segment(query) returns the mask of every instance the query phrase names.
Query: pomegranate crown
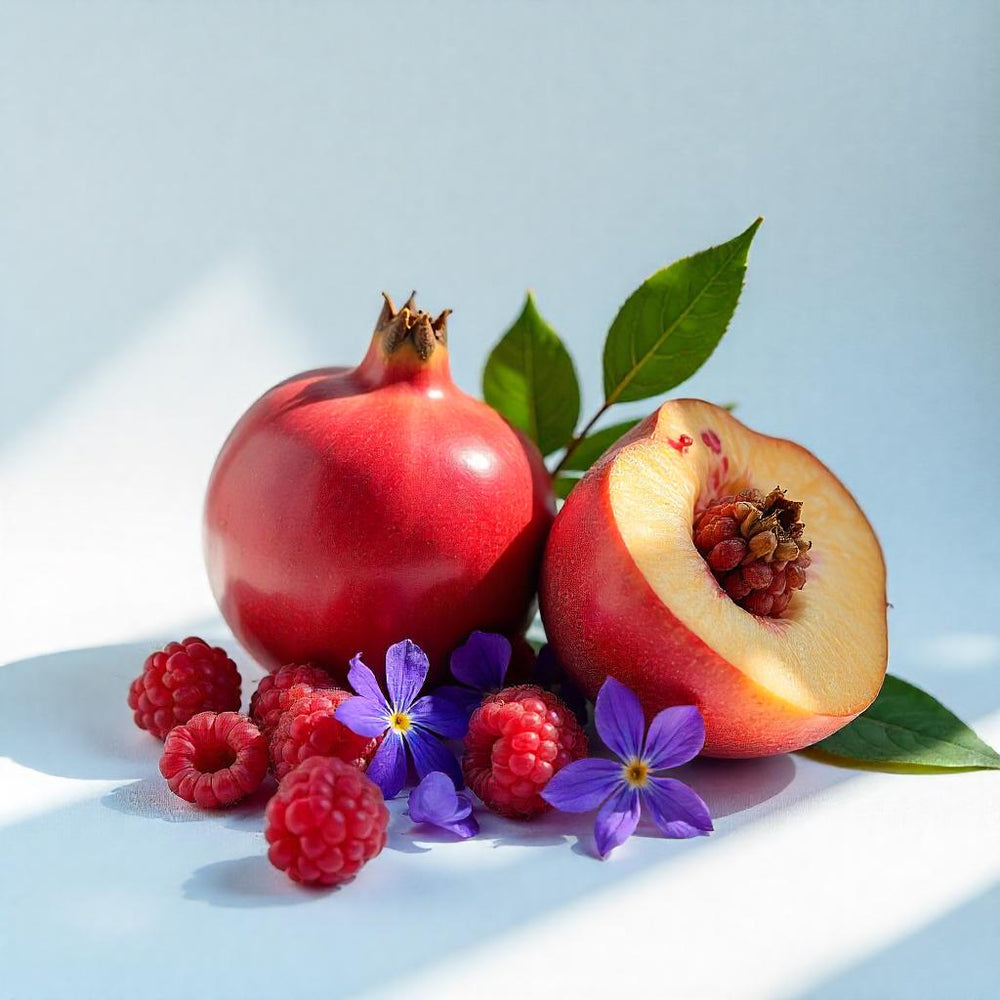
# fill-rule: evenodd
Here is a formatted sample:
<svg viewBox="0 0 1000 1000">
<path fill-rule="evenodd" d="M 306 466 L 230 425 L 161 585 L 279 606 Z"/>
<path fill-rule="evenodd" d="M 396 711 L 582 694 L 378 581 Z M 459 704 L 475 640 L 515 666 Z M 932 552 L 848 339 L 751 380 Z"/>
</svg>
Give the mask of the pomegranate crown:
<svg viewBox="0 0 1000 1000">
<path fill-rule="evenodd" d="M 391 354 L 406 342 L 411 343 L 420 360 L 427 361 L 438 346 L 447 346 L 447 318 L 452 311 L 448 309 L 442 310 L 436 318 L 415 306 L 415 291 L 411 294 L 404 304 L 397 310 L 390 296 L 383 291 L 384 303 L 375 328 L 375 333 L 381 340 L 387 354 Z"/>
</svg>

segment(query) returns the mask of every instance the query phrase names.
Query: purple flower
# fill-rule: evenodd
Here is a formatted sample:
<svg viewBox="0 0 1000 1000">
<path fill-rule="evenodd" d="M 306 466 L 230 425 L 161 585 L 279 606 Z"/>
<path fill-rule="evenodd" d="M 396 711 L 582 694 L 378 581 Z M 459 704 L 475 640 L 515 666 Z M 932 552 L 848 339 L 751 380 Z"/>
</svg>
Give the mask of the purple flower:
<svg viewBox="0 0 1000 1000">
<path fill-rule="evenodd" d="M 703 720 L 696 706 L 667 707 L 655 716 L 644 739 L 644 718 L 639 699 L 629 688 L 609 676 L 600 689 L 595 703 L 595 724 L 603 741 L 620 760 L 592 758 L 568 764 L 552 777 L 540 795 L 561 812 L 586 812 L 600 807 L 595 824 L 595 840 L 599 855 L 603 858 L 635 832 L 643 805 L 648 809 L 659 829 L 668 837 L 683 838 L 709 833 L 713 828 L 708 808 L 695 791 L 676 779 L 657 776 L 657 772 L 676 767 L 694 758 L 704 745 L 705 733 Z"/>
<path fill-rule="evenodd" d="M 432 771 L 425 776 L 409 795 L 408 804 L 409 815 L 414 822 L 431 824 L 453 833 L 464 840 L 479 833 L 479 823 L 472 814 L 472 803 L 466 795 L 458 793 L 452 780 L 447 774 L 439 771 Z"/>
<path fill-rule="evenodd" d="M 367 775 L 379 785 L 386 799 L 393 798 L 406 784 L 408 751 L 421 778 L 434 771 L 441 771 L 452 777 L 457 788 L 462 786 L 461 771 L 454 756 L 437 737 L 461 739 L 468 728 L 468 716 L 454 700 L 433 695 L 417 697 L 427 677 L 429 662 L 423 651 L 408 638 L 388 648 L 385 659 L 388 700 L 384 696 L 372 671 L 362 662 L 360 652 L 352 659 L 348 679 L 357 696 L 347 700 L 337 709 L 336 718 L 357 734 L 369 737 L 385 736 L 367 768 Z"/>
<path fill-rule="evenodd" d="M 465 643 L 453 651 L 450 660 L 451 673 L 461 683 L 482 693 L 502 689 L 510 661 L 512 649 L 510 641 L 501 634 L 473 631 Z"/>
</svg>

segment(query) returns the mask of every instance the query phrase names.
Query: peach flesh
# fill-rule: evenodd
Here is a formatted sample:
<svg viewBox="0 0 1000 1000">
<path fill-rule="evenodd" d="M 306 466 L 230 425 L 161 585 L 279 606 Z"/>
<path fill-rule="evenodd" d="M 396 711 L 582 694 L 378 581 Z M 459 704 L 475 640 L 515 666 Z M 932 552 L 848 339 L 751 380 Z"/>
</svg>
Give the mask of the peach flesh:
<svg viewBox="0 0 1000 1000">
<path fill-rule="evenodd" d="M 648 718 L 668 704 L 697 704 L 706 719 L 705 753 L 712 756 L 751 757 L 802 749 L 842 727 L 872 702 L 882 684 L 887 658 L 885 571 L 878 540 L 856 502 L 830 471 L 800 445 L 753 432 L 723 410 L 695 399 L 668 402 L 608 451 L 573 490 L 552 528 L 542 572 L 540 605 L 549 640 L 563 665 L 590 698 L 610 674 L 637 691 Z M 719 496 L 753 486 L 766 492 L 777 484 L 804 503 L 803 516 L 814 544 L 808 583 L 778 619 L 757 617 L 737 606 L 721 588 L 691 539 L 695 512 Z"/>
</svg>

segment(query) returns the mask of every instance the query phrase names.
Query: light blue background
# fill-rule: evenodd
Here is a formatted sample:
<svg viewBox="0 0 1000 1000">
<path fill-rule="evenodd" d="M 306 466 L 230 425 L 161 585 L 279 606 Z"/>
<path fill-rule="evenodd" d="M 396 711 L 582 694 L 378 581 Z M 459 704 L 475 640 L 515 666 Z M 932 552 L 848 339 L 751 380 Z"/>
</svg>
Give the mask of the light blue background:
<svg viewBox="0 0 1000 1000">
<path fill-rule="evenodd" d="M 997 314 L 1000 310 L 1000 141 L 1000 7 L 995 3 L 501 3 L 497 4 L 0 3 L 0 443 L 13 440 L 124 345 L 138 321 L 235 254 L 249 256 L 306 335 L 312 364 L 352 362 L 369 335 L 383 287 L 402 297 L 414 286 L 428 309 L 450 306 L 453 366 L 459 383 L 476 392 L 486 349 L 516 314 L 527 286 L 577 357 L 588 413 L 599 401 L 603 334 L 620 303 L 645 275 L 679 256 L 731 237 L 763 213 L 742 303 L 719 352 L 682 392 L 739 404 L 739 416 L 754 427 L 800 440 L 838 472 L 865 508 L 884 542 L 889 570 L 894 671 L 928 686 L 961 713 L 976 717 L 1000 705 L 995 658 L 1000 582 Z M 940 635 L 972 638 L 970 666 L 988 669 L 946 670 L 924 644 Z M 174 386 L 150 385 L 169 399 Z"/>
<path fill-rule="evenodd" d="M 997 39 L 1000 11 L 996 3 L 538 4 L 5 3 L 0 6 L 0 328 L 3 338 L 0 435 L 14 436 L 121 344 L 136 320 L 233 254 L 251 254 L 305 332 L 315 364 L 352 362 L 369 333 L 382 287 L 402 296 L 415 286 L 427 308 L 453 307 L 453 363 L 460 384 L 476 392 L 484 352 L 515 314 L 528 285 L 577 358 L 588 410 L 599 401 L 601 339 L 620 302 L 642 277 L 670 260 L 738 233 L 760 212 L 767 217 L 753 248 L 748 286 L 729 334 L 711 362 L 683 391 L 720 401 L 735 399 L 749 424 L 803 441 L 838 472 L 866 508 L 887 549 L 895 620 L 911 619 L 916 641 L 924 619 L 978 631 L 1000 604 L 1000 533 L 991 529 L 999 483 L 996 414 L 1000 251 Z"/>
</svg>

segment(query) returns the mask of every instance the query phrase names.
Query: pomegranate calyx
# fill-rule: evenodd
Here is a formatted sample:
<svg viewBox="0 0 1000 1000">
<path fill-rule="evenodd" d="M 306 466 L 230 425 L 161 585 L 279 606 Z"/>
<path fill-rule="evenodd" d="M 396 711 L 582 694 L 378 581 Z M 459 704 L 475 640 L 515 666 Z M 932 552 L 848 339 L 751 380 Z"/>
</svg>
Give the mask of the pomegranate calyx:
<svg viewBox="0 0 1000 1000">
<path fill-rule="evenodd" d="M 803 537 L 804 524 L 799 520 L 803 504 L 786 499 L 783 489 L 776 488 L 767 495 L 752 489 L 715 500 L 696 515 L 693 528 L 695 546 L 709 565 L 720 585 L 737 604 L 754 614 L 767 617 L 778 617 L 788 605 L 792 591 L 801 589 L 805 585 L 811 543 Z"/>
<path fill-rule="evenodd" d="M 447 346 L 447 319 L 452 310 L 445 309 L 434 319 L 429 313 L 416 307 L 414 291 L 398 311 L 390 296 L 383 291 L 384 303 L 375 327 L 375 334 L 380 340 L 387 355 L 391 355 L 406 343 L 410 343 L 421 361 L 427 361 L 438 346 Z"/>
</svg>

